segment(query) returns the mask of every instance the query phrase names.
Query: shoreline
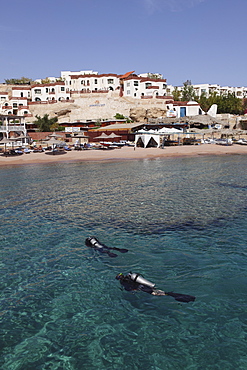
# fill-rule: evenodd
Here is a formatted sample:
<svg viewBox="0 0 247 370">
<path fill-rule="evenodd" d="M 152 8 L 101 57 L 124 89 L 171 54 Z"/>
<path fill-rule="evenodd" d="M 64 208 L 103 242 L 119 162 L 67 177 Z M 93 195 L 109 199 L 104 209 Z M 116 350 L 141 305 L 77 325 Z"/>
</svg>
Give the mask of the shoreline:
<svg viewBox="0 0 247 370">
<path fill-rule="evenodd" d="M 200 145 L 177 146 L 165 147 L 164 149 L 158 148 L 144 148 L 122 147 L 121 149 L 105 150 L 86 150 L 78 151 L 74 150 L 66 152 L 66 154 L 56 155 L 47 155 L 45 152 L 41 153 L 35 153 L 23 154 L 19 156 L 7 157 L 0 155 L 0 167 L 7 166 L 17 166 L 35 164 L 43 164 L 67 162 L 76 162 L 93 161 L 97 162 L 108 161 L 118 161 L 135 160 L 150 159 L 174 157 L 189 157 L 213 155 L 247 155 L 247 146 L 234 144 L 230 146 L 225 146 L 214 144 L 202 144 Z"/>
</svg>

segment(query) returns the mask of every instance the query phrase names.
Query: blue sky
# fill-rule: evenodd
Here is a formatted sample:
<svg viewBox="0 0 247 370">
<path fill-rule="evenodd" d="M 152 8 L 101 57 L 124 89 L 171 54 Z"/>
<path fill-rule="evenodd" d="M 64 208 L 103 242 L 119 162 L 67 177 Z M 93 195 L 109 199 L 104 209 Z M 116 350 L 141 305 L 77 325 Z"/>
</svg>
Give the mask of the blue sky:
<svg viewBox="0 0 247 370">
<path fill-rule="evenodd" d="M 181 85 L 188 79 L 194 83 L 215 83 L 225 86 L 247 86 L 246 65 L 246 24 L 247 0 L 66 0 L 9 0 L 1 3 L 0 44 L 0 83 L 9 78 L 29 77 L 33 79 L 51 76 L 59 77 L 61 70 L 79 71 L 84 70 L 94 70 L 100 73 L 113 73 L 122 74 L 134 70 L 137 74 L 147 72 L 163 74 L 168 84 Z"/>
</svg>

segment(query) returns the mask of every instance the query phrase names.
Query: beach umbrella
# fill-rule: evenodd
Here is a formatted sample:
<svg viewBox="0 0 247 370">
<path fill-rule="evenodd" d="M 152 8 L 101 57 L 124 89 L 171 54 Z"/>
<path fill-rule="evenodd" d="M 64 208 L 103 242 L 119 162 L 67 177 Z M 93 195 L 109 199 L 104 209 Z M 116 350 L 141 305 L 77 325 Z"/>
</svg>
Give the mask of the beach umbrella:
<svg viewBox="0 0 247 370">
<path fill-rule="evenodd" d="M 96 137 L 93 138 L 95 139 L 104 139 L 109 138 L 109 135 L 108 135 L 103 132 L 102 134 Z"/>
<path fill-rule="evenodd" d="M 5 138 L 5 136 L 0 142 L 0 144 L 4 144 L 5 146 L 5 152 L 6 150 L 6 145 L 11 142 L 9 138 Z"/>
<path fill-rule="evenodd" d="M 51 138 L 55 138 L 62 137 L 62 135 L 59 135 L 54 132 L 53 133 L 48 135 L 50 139 Z"/>
<path fill-rule="evenodd" d="M 95 139 L 99 139 L 103 141 L 103 144 L 105 139 L 109 139 L 109 135 L 108 135 L 103 132 L 102 134 L 94 138 Z"/>
<path fill-rule="evenodd" d="M 8 138 L 6 138 L 4 137 L 0 142 L 0 144 L 6 144 L 11 142 L 12 141 Z"/>
<path fill-rule="evenodd" d="M 116 134 L 112 132 L 108 137 L 110 138 L 114 138 L 121 137 L 121 135 L 116 135 Z"/>
<path fill-rule="evenodd" d="M 14 139 L 17 141 L 21 141 L 23 145 L 23 140 L 29 139 L 27 140 L 29 141 L 30 140 L 30 136 L 22 134 Z"/>
<path fill-rule="evenodd" d="M 81 144 L 81 139 L 84 138 L 89 138 L 89 137 L 83 134 L 78 134 L 73 137 L 80 139 L 79 140 L 80 146 Z"/>
<path fill-rule="evenodd" d="M 27 139 L 25 138 L 30 139 L 30 136 L 22 134 L 15 139 Z"/>
<path fill-rule="evenodd" d="M 19 137 L 12 137 L 8 139 L 8 140 L 12 142 L 12 149 L 14 149 L 14 142 L 15 142 L 19 141 Z"/>
<path fill-rule="evenodd" d="M 108 137 L 110 139 L 121 138 L 121 135 L 118 135 L 112 132 Z"/>
<path fill-rule="evenodd" d="M 60 141 L 54 138 L 52 138 L 47 141 L 46 142 L 47 146 L 52 146 L 52 150 L 54 153 L 55 146 L 60 144 Z"/>
</svg>

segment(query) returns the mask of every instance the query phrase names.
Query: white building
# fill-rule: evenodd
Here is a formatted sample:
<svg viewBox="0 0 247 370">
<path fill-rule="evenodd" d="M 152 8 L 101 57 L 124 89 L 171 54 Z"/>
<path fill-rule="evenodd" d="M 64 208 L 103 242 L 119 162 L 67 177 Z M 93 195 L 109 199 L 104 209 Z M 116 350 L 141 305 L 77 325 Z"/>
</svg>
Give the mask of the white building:
<svg viewBox="0 0 247 370">
<path fill-rule="evenodd" d="M 188 116 L 193 116 L 205 114 L 205 112 L 203 111 L 198 103 L 194 101 L 190 101 L 188 102 L 175 102 L 167 104 L 167 117 L 172 117 L 178 118 Z"/>
<path fill-rule="evenodd" d="M 8 100 L 8 92 L 0 92 L 0 103 L 2 102 L 6 102 L 4 101 Z"/>
<path fill-rule="evenodd" d="M 70 76 L 81 75 L 98 75 L 98 72 L 91 70 L 86 70 L 77 72 L 69 71 L 61 71 L 61 77 L 64 81 L 70 77 Z"/>
<path fill-rule="evenodd" d="M 9 138 L 15 134 L 19 136 L 21 135 L 26 136 L 27 134 L 25 119 L 25 117 L 16 115 L 4 115 L 0 114 L 0 123 L 1 121 L 0 128 L 0 135 L 6 138 Z"/>
<path fill-rule="evenodd" d="M 100 74 L 96 74 L 72 75 L 68 77 L 65 81 L 66 87 L 69 91 L 88 92 L 107 92 L 111 90 L 115 90 L 120 88 L 119 81 L 119 76 L 115 74 Z"/>
<path fill-rule="evenodd" d="M 226 95 L 229 93 L 237 95 L 235 96 L 242 99 L 247 97 L 247 87 L 237 87 L 221 86 L 217 84 L 210 84 L 204 83 L 206 84 L 195 84 L 191 85 L 193 88 L 196 96 L 199 97 L 203 94 L 207 97 L 209 97 L 211 93 L 215 93 L 218 95 Z M 175 86 L 171 85 L 167 86 L 167 95 L 172 94 L 175 88 Z M 177 86 L 177 88 L 180 92 L 183 88 L 183 86 Z"/>
<path fill-rule="evenodd" d="M 166 96 L 166 89 L 167 85 L 166 81 L 161 74 L 156 73 L 154 74 L 148 73 L 137 75 L 132 71 L 123 75 L 111 74 L 113 73 L 105 74 L 98 74 L 98 72 L 90 71 L 73 72 L 67 71 L 61 72 L 61 76 L 65 83 L 66 89 L 72 92 L 90 93 L 97 92 L 105 92 L 119 90 L 119 95 L 134 98 L 147 98 L 159 96 Z"/>
<path fill-rule="evenodd" d="M 27 87 L 28 86 L 15 86 L 17 87 L 12 87 L 12 97 L 17 99 L 22 98 L 31 99 L 31 86 Z"/>
<path fill-rule="evenodd" d="M 34 102 L 53 100 L 56 101 L 69 100 L 70 98 L 70 94 L 71 93 L 67 92 L 66 93 L 65 82 L 57 82 L 53 83 L 45 84 L 40 84 L 32 85 L 31 88 L 31 100 Z"/>
<path fill-rule="evenodd" d="M 7 99 L 4 101 L 0 101 L 0 114 L 3 115 L 12 115 L 25 116 L 29 116 L 30 114 L 29 108 L 28 106 L 28 102 L 27 98 L 16 97 L 12 97 Z"/>
<path fill-rule="evenodd" d="M 142 98 L 163 97 L 166 96 L 166 90 L 167 86 L 166 79 L 160 78 L 144 77 L 135 75 L 133 71 L 121 76 L 122 87 L 123 91 L 122 90 L 122 95 L 128 97 L 137 98 L 141 99 Z"/>
</svg>

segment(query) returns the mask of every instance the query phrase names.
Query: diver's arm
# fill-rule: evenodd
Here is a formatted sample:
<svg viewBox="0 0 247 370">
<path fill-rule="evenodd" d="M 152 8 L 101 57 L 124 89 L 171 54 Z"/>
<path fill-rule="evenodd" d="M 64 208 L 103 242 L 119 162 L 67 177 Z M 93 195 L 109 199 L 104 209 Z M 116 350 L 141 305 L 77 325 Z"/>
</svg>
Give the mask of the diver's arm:
<svg viewBox="0 0 247 370">
<path fill-rule="evenodd" d="M 157 296 L 163 296 L 167 295 L 166 292 L 165 292 L 161 290 L 152 290 L 154 291 L 150 294 Z"/>
</svg>

